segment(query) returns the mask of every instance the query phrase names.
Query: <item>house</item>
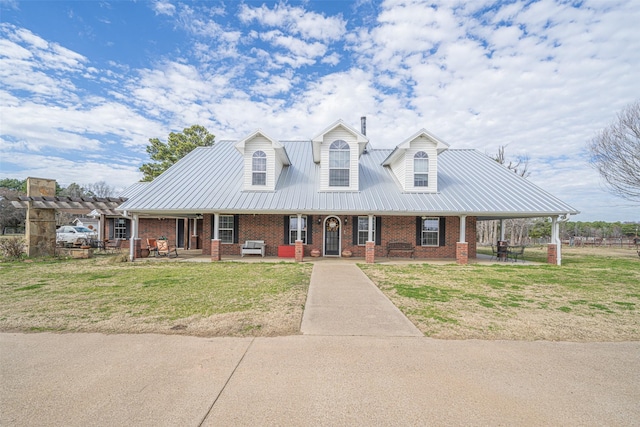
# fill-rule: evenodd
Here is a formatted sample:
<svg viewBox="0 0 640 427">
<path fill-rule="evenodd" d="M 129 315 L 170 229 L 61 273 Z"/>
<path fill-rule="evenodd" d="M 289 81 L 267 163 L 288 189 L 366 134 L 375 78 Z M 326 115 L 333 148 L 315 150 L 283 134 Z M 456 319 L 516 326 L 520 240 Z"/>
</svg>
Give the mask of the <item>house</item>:
<svg viewBox="0 0 640 427">
<path fill-rule="evenodd" d="M 478 151 L 466 149 L 456 150 L 423 128 L 399 142 L 395 149 L 373 149 L 363 127 L 361 132 L 339 119 L 310 140 L 294 141 L 278 141 L 259 129 L 239 141 L 221 141 L 212 146 L 195 149 L 152 182 L 138 185 L 118 210 L 133 221 L 130 235 L 134 242 L 163 235 L 186 248 L 191 242 L 214 260 L 231 255 L 239 255 L 241 243 L 247 240 L 264 240 L 268 257 L 290 252 L 299 260 L 311 255 L 312 250 L 324 257 L 340 257 L 347 251 L 370 262 L 388 255 L 389 242 L 402 242 L 417 259 L 450 258 L 462 263 L 476 256 L 476 224 L 477 220 L 534 217 L 551 217 L 555 225 L 555 239 L 549 250 L 550 257 L 560 260 L 557 220 L 579 212 Z"/>
</svg>

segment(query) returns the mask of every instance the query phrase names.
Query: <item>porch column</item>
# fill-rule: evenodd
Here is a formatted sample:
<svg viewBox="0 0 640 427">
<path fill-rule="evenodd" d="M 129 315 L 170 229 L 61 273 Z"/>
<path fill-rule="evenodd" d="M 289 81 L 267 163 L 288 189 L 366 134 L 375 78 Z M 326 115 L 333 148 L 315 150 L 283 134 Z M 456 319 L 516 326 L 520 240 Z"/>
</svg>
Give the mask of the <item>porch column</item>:
<svg viewBox="0 0 640 427">
<path fill-rule="evenodd" d="M 466 242 L 466 215 L 461 215 L 460 218 L 460 233 L 459 242 L 464 243 Z"/>
<path fill-rule="evenodd" d="M 500 241 L 504 241 L 505 239 L 505 232 L 504 223 L 504 219 L 500 219 Z"/>
<path fill-rule="evenodd" d="M 198 237 L 197 230 L 197 223 L 198 219 L 197 217 L 193 219 L 193 230 L 192 235 L 189 242 L 189 249 L 197 249 L 197 235 Z"/>
<path fill-rule="evenodd" d="M 302 262 L 304 255 L 304 247 L 302 239 L 302 214 L 298 212 L 297 217 L 297 225 L 295 247 L 295 262 Z"/>
<path fill-rule="evenodd" d="M 219 213 L 215 213 L 214 216 L 213 233 L 213 237 L 214 237 L 211 241 L 211 261 L 220 261 L 221 259 L 220 249 L 219 228 Z"/>
<path fill-rule="evenodd" d="M 138 228 L 139 218 L 138 214 L 133 214 L 131 221 L 131 234 L 129 248 L 129 258 L 132 263 L 135 259 L 135 258 L 139 257 L 140 241 L 138 237 Z"/>
<path fill-rule="evenodd" d="M 456 245 L 456 259 L 458 264 L 464 265 L 468 263 L 468 244 L 466 241 L 466 215 L 460 215 L 460 233 L 459 240 Z"/>
<path fill-rule="evenodd" d="M 28 202 L 25 224 L 25 235 L 28 257 L 54 255 L 56 250 L 56 230 L 55 209 L 35 208 L 32 202 Z M 55 180 L 27 177 L 27 196 L 55 196 L 56 182 Z"/>
<path fill-rule="evenodd" d="M 373 238 L 373 218 L 374 218 L 372 214 L 368 214 L 368 236 L 367 241 L 365 245 L 365 261 L 370 264 L 375 263 L 375 242 Z M 357 223 L 352 226 L 357 227 L 358 225 Z"/>
<path fill-rule="evenodd" d="M 561 243 L 559 238 L 559 234 L 558 217 L 556 216 L 551 217 L 552 221 L 551 228 L 551 239 L 549 245 L 548 243 L 547 262 L 551 264 L 561 265 L 561 261 L 560 250 Z"/>
</svg>

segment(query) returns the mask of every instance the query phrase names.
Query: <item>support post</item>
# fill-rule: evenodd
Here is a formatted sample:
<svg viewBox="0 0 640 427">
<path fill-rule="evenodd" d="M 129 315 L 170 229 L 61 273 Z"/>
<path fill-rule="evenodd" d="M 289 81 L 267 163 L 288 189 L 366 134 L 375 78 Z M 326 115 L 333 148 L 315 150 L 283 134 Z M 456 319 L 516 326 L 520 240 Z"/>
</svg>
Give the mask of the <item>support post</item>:
<svg viewBox="0 0 640 427">
<path fill-rule="evenodd" d="M 295 254 L 294 254 L 296 263 L 297 262 L 302 262 L 304 257 L 304 248 L 303 241 L 301 240 L 296 240 L 295 243 Z"/>
<path fill-rule="evenodd" d="M 371 264 L 375 263 L 375 242 L 373 241 L 367 241 L 366 244 L 365 249 L 366 247 L 365 259 L 367 264 Z"/>
<path fill-rule="evenodd" d="M 211 260 L 214 261 L 219 261 L 221 260 L 220 247 L 221 243 L 220 239 L 212 239 L 211 242 Z"/>
<path fill-rule="evenodd" d="M 56 242 L 56 230 L 55 209 L 33 208 L 32 202 L 28 202 L 25 232 L 28 257 L 39 256 L 54 255 Z M 55 196 L 56 186 L 56 181 L 51 179 L 33 178 L 28 176 L 27 181 L 27 196 Z"/>
<path fill-rule="evenodd" d="M 559 236 L 559 228 L 558 219 L 557 215 L 552 217 L 551 234 L 551 241 L 549 245 L 548 244 L 547 261 L 548 263 L 557 265 L 561 265 L 561 242 Z"/>
<path fill-rule="evenodd" d="M 466 215 L 460 215 L 460 229 L 459 242 L 456 243 L 456 260 L 458 264 L 464 265 L 468 264 L 468 244 L 466 241 Z"/>
<path fill-rule="evenodd" d="M 219 238 L 219 223 L 220 217 L 219 213 L 214 213 L 213 236 L 215 237 L 211 241 L 211 261 L 221 261 L 221 242 Z"/>
</svg>

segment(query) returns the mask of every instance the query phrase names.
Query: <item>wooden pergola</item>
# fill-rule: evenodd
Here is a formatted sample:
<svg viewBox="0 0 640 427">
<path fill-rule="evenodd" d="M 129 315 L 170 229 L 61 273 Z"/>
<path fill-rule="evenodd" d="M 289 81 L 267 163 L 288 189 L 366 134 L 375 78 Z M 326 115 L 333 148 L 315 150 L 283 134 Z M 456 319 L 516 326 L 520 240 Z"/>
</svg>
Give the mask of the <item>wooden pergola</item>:
<svg viewBox="0 0 640 427">
<path fill-rule="evenodd" d="M 115 209 L 128 199 L 117 197 L 79 197 L 55 196 L 55 180 L 29 177 L 27 181 L 27 196 L 2 196 L 5 200 L 9 201 L 14 207 L 27 209 L 26 220 L 26 232 L 27 256 L 45 255 L 44 251 L 48 248 L 54 247 L 56 239 L 56 229 L 55 214 L 56 210 L 77 211 L 94 211 L 102 216 L 109 215 L 122 215 Z"/>
</svg>

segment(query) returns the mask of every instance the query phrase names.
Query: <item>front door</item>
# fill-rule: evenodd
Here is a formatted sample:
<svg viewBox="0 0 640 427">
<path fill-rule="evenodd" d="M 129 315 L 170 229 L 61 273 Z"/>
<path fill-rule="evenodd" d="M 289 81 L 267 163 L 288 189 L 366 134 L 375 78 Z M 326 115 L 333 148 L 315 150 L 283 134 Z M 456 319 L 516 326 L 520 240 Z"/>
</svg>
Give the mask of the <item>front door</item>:
<svg viewBox="0 0 640 427">
<path fill-rule="evenodd" d="M 340 256 L 340 229 L 341 227 L 339 218 L 331 216 L 325 220 L 325 239 L 324 243 L 325 249 L 325 255 L 330 256 Z"/>
<path fill-rule="evenodd" d="M 177 247 L 181 248 L 185 248 L 185 238 L 184 240 L 185 234 L 184 236 L 185 220 L 183 219 L 178 219 L 177 222 Z"/>
</svg>

